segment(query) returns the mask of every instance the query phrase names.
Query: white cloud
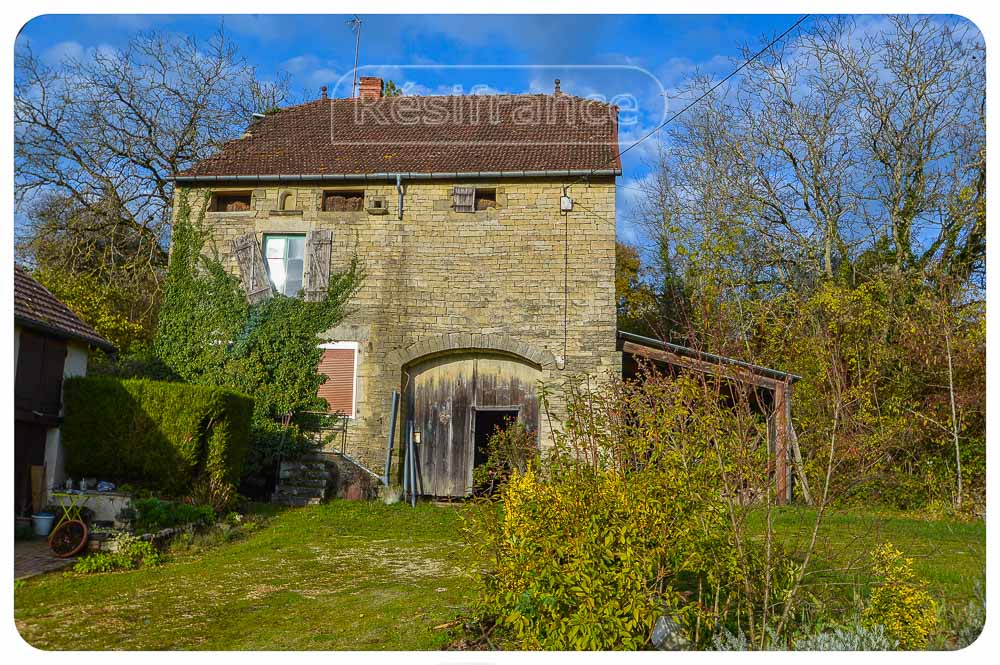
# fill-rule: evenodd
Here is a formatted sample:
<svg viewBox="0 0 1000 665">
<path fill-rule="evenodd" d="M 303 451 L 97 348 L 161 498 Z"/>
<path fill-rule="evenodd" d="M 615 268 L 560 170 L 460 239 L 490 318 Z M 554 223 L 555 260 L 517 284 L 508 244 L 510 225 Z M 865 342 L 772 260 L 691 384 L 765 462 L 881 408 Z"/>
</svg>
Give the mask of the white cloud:
<svg viewBox="0 0 1000 665">
<path fill-rule="evenodd" d="M 87 50 L 77 41 L 62 41 L 50 47 L 44 51 L 41 57 L 43 62 L 50 65 L 57 65 L 67 60 L 83 60 Z"/>
</svg>

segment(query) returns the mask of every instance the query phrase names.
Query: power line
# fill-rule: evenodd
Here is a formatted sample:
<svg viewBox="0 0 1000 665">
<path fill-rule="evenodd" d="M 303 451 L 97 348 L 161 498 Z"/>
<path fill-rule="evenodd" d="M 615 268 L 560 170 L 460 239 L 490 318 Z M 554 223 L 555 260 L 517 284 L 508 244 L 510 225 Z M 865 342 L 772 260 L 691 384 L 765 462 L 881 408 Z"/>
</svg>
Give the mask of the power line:
<svg viewBox="0 0 1000 665">
<path fill-rule="evenodd" d="M 701 95 L 626 148 L 611 159 L 590 171 L 586 176 L 582 176 L 565 188 L 566 190 L 576 184 L 585 180 L 591 176 L 598 170 L 616 162 L 626 153 L 658 132 L 664 127 L 688 110 L 707 97 L 719 87 L 737 74 L 792 32 L 810 16 L 807 14 L 802 16 L 787 29 L 758 51 Z"/>
</svg>

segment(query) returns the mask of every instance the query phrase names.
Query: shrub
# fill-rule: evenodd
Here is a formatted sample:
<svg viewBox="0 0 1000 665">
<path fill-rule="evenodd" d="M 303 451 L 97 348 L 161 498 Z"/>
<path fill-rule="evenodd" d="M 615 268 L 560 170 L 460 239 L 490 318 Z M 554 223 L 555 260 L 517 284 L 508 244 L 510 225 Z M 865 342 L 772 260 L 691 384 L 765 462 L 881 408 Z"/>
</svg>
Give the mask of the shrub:
<svg viewBox="0 0 1000 665">
<path fill-rule="evenodd" d="M 791 650 L 798 651 L 884 651 L 895 650 L 898 645 L 897 641 L 887 636 L 884 628 L 880 625 L 869 627 L 859 624 L 846 627 L 838 627 L 809 634 L 801 635 L 795 639 Z M 755 649 L 743 631 L 731 632 L 724 628 L 720 633 L 713 637 L 712 651 L 749 651 Z M 769 631 L 769 639 L 765 645 L 765 650 L 784 650 L 781 640 L 773 631 Z"/>
<path fill-rule="evenodd" d="M 234 504 L 236 499 L 236 490 L 233 484 L 224 480 L 207 476 L 202 476 L 195 481 L 191 491 L 186 500 L 190 504 L 201 507 L 208 507 L 217 514 L 222 514 Z"/>
<path fill-rule="evenodd" d="M 90 554 L 78 560 L 74 566 L 74 571 L 84 574 L 131 570 L 141 567 L 159 565 L 162 561 L 160 554 L 154 545 L 149 541 L 141 540 L 127 533 L 119 533 L 113 541 L 111 551 L 104 551 Z"/>
<path fill-rule="evenodd" d="M 184 503 L 165 501 L 153 497 L 149 498 L 133 500 L 131 508 L 125 516 L 131 523 L 132 527 L 136 532 L 143 533 L 187 524 L 204 525 L 211 524 L 215 518 L 215 512 L 211 506 L 205 505 L 192 505 Z"/>
<path fill-rule="evenodd" d="M 884 543 L 873 552 L 873 570 L 880 583 L 875 586 L 863 615 L 865 626 L 882 625 L 887 634 L 898 641 L 901 649 L 911 650 L 924 648 L 931 632 L 937 624 L 936 604 L 926 589 L 926 583 L 913 572 L 913 560 L 906 557 L 890 543 Z"/>
<path fill-rule="evenodd" d="M 467 517 L 465 537 L 491 564 L 483 573 L 472 625 L 488 633 L 491 645 L 517 649 L 634 649 L 648 646 L 657 618 L 668 615 L 690 644 L 702 644 L 727 621 L 737 622 L 764 602 L 779 608 L 789 589 L 783 554 L 775 548 L 765 558 L 762 544 L 743 542 L 740 554 L 728 525 L 715 446 L 724 447 L 732 434 L 716 401 L 703 402 L 693 381 L 651 379 L 639 387 L 615 383 L 593 397 L 571 394 L 567 400 L 570 417 L 560 424 L 552 449 L 523 471 L 515 470 L 493 498 L 481 499 Z M 750 584 L 766 589 L 751 601 L 740 595 Z M 756 439 L 762 424 L 754 420 L 752 430 Z M 770 575 L 768 585 L 757 583 L 765 578 L 765 565 Z M 628 408 L 633 417 L 619 417 Z"/>
<path fill-rule="evenodd" d="M 72 476 L 92 476 L 122 482 L 137 482 L 165 492 L 180 494 L 188 492 L 197 478 L 205 476 L 218 482 L 235 483 L 239 481 L 249 436 L 249 427 L 253 403 L 250 398 L 226 389 L 137 379 L 123 380 L 107 377 L 80 377 L 67 380 L 64 389 L 65 418 L 63 432 L 66 454 L 66 471 Z"/>
</svg>

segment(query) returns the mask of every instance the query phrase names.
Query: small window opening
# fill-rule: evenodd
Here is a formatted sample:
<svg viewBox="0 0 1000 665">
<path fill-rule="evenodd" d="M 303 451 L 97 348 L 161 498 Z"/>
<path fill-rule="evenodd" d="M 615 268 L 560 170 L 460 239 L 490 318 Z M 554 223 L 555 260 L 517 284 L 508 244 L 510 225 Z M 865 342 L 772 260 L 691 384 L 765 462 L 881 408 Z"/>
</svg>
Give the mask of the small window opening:
<svg viewBox="0 0 1000 665">
<path fill-rule="evenodd" d="M 497 208 L 497 202 L 496 189 L 479 189 L 477 188 L 475 192 L 475 210 L 479 211 Z"/>
<path fill-rule="evenodd" d="M 213 194 L 210 210 L 220 212 L 238 212 L 251 210 L 251 192 L 222 192 Z"/>
<path fill-rule="evenodd" d="M 354 191 L 332 191 L 324 192 L 323 201 L 323 210 L 340 212 L 345 211 L 362 211 L 364 208 L 364 202 L 365 194 L 364 190 L 358 190 Z"/>
<path fill-rule="evenodd" d="M 282 192 L 279 196 L 279 210 L 285 211 L 292 210 L 292 201 L 291 192 Z"/>
</svg>

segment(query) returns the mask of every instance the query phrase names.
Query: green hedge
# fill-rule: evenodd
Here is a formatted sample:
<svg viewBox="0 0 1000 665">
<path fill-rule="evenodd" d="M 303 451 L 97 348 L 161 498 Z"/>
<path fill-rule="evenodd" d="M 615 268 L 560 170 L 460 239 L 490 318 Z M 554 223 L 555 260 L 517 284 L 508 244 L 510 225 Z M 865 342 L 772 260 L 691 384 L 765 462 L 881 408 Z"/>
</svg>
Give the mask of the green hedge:
<svg viewBox="0 0 1000 665">
<path fill-rule="evenodd" d="M 82 377 L 67 380 L 64 385 L 65 418 L 62 428 L 66 456 L 65 469 L 70 477 L 95 477 L 119 483 L 137 483 L 169 493 L 180 494 L 188 492 L 194 480 L 206 474 L 214 479 L 234 484 L 239 482 L 248 444 L 253 400 L 236 392 L 220 388 L 138 379 L 123 380 L 111 377 Z"/>
</svg>

